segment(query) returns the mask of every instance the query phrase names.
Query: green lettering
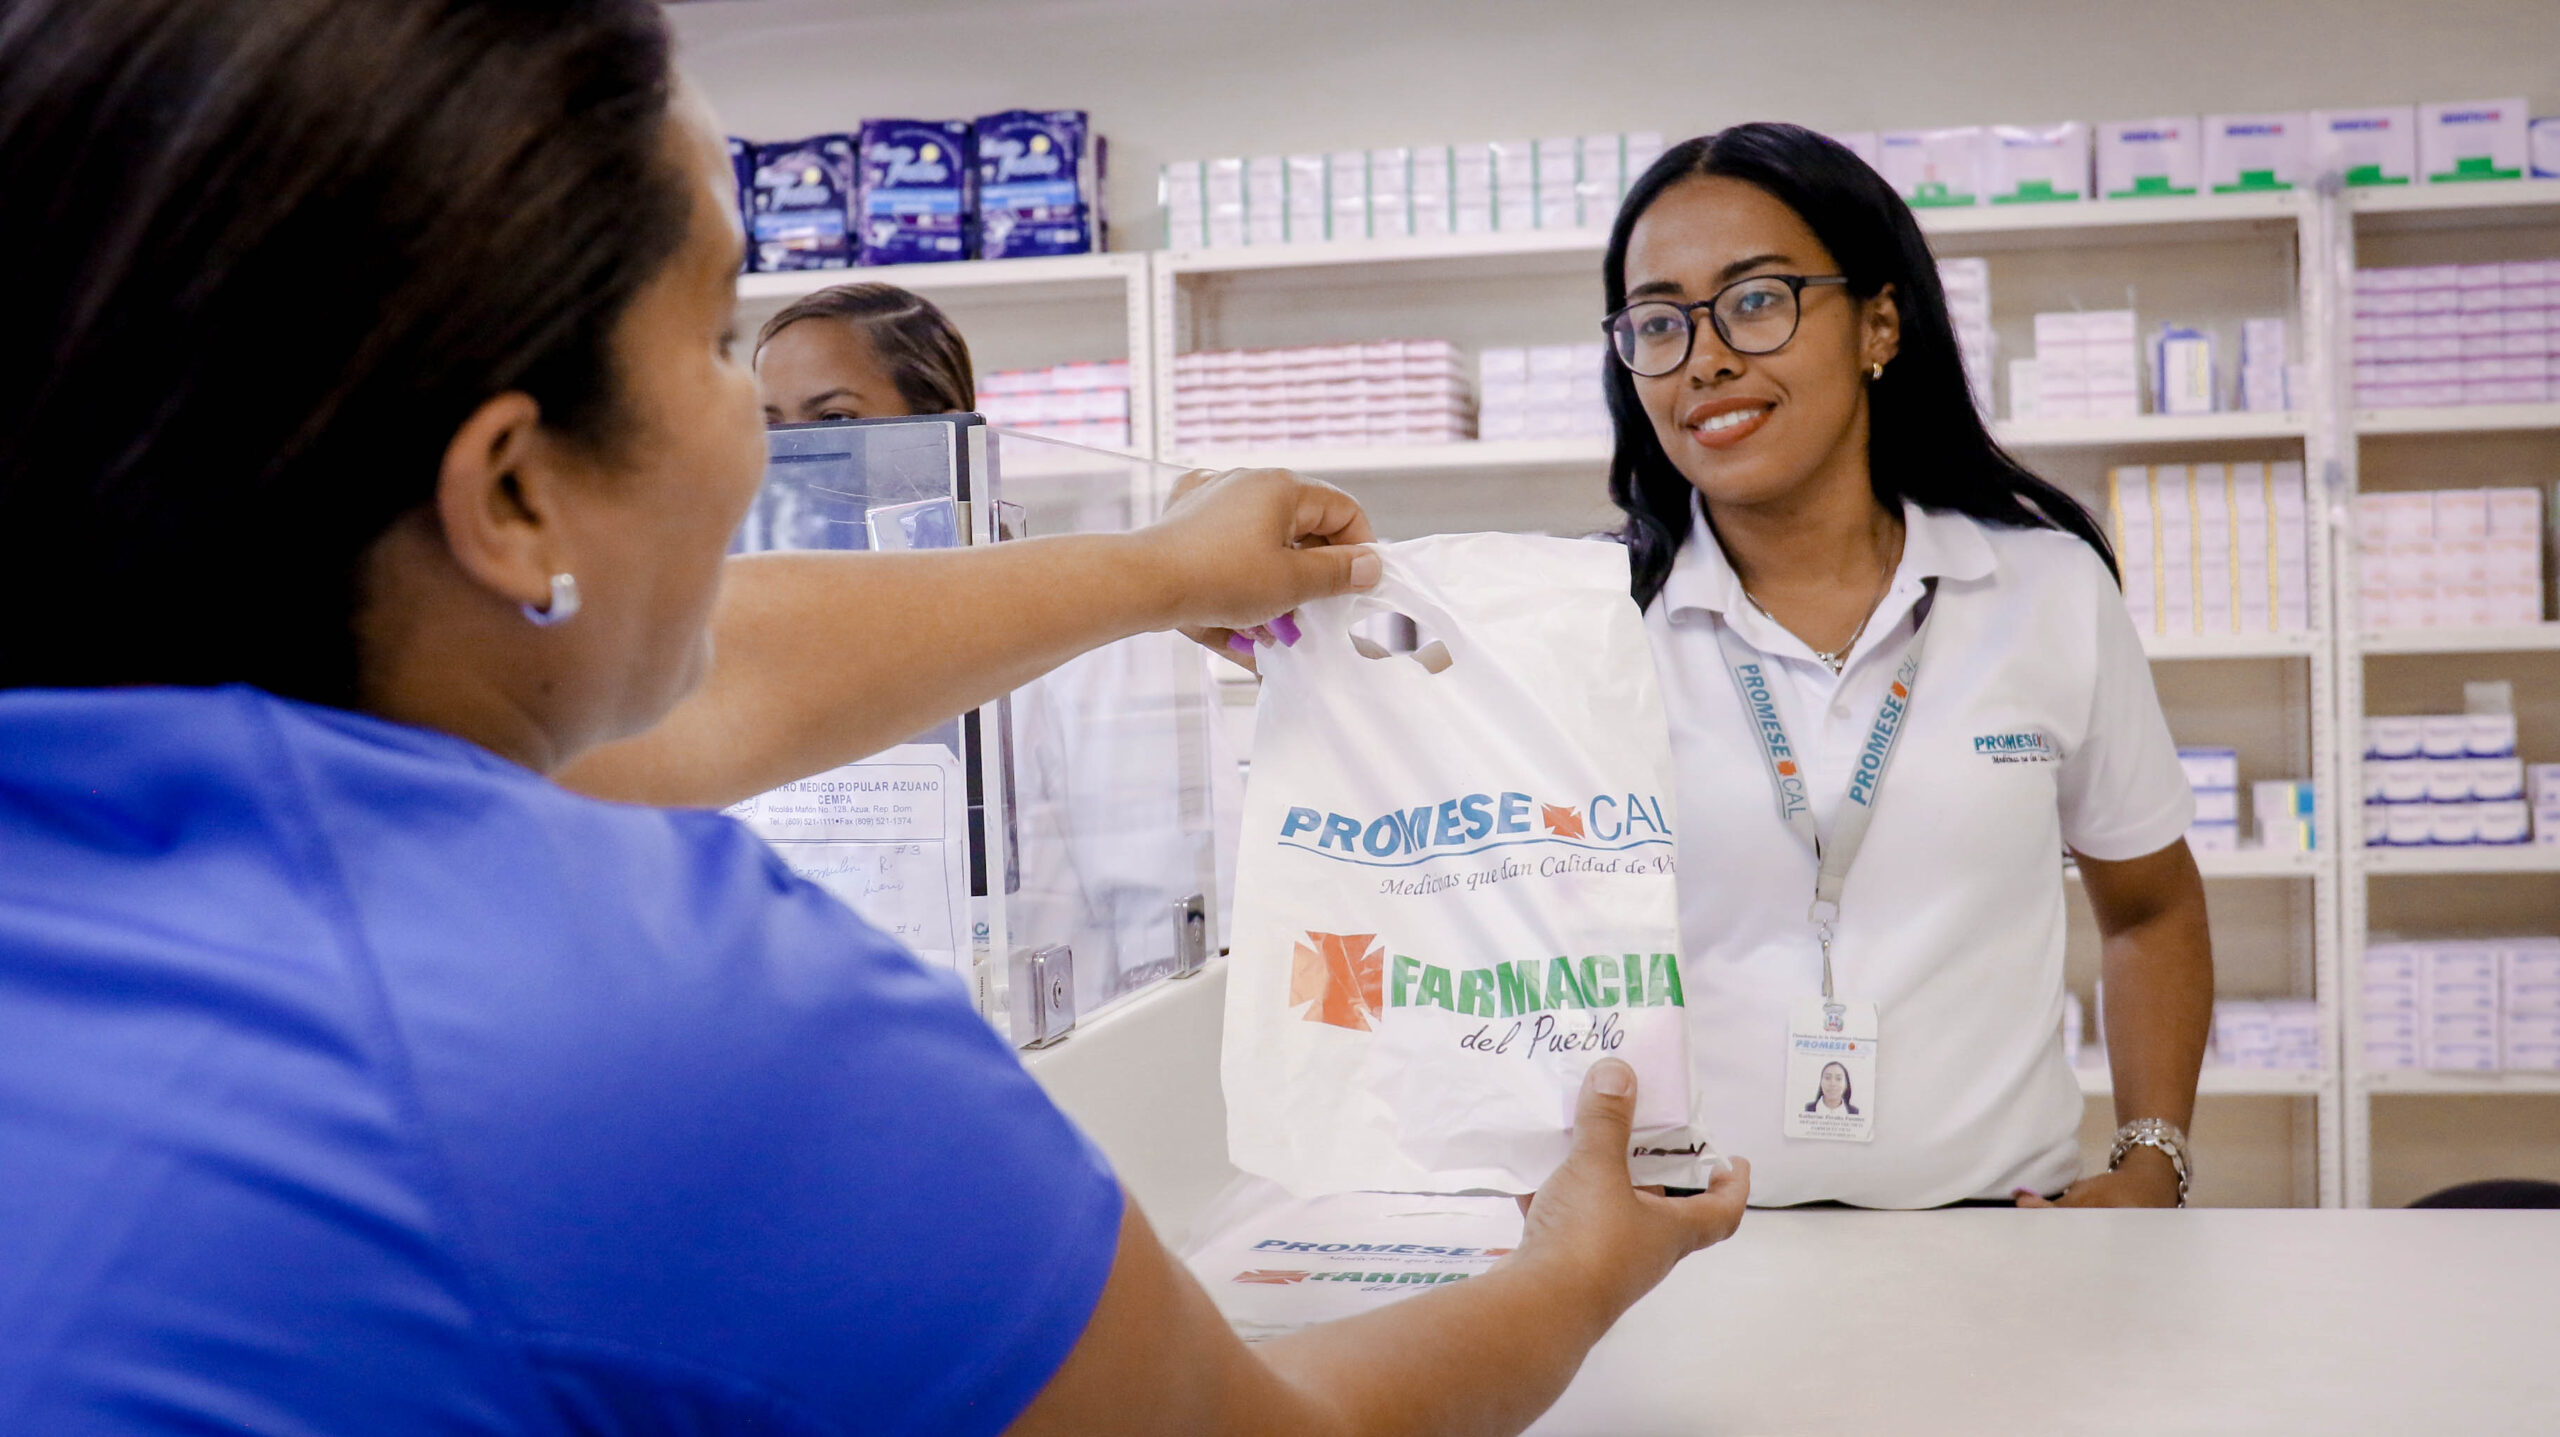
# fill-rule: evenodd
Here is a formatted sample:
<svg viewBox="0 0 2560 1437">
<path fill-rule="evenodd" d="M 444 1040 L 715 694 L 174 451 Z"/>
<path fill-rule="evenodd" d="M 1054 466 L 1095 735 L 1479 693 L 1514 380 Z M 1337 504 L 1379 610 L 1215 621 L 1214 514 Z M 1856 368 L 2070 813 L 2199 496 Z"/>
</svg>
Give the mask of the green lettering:
<svg viewBox="0 0 2560 1437">
<path fill-rule="evenodd" d="M 1447 969 L 1434 965 L 1423 966 L 1417 1002 L 1451 1009 L 1455 1007 L 1450 975 Z"/>
<path fill-rule="evenodd" d="M 1620 993 L 1617 984 L 1617 960 L 1611 955 L 1585 956 L 1581 961 L 1581 976 L 1583 988 L 1594 1007 L 1608 1007 L 1619 1003 Z"/>
<path fill-rule="evenodd" d="M 1412 978 L 1415 971 L 1421 967 L 1419 961 L 1407 955 L 1394 955 L 1390 964 L 1392 976 L 1391 983 L 1390 1006 L 1400 1007 L 1409 1006 Z"/>
<path fill-rule="evenodd" d="M 1586 1008 L 1590 1005 L 1576 978 L 1572 961 L 1562 956 L 1549 960 L 1547 979 L 1546 1006 L 1551 1009 Z"/>
<path fill-rule="evenodd" d="M 1493 971 L 1497 982 L 1500 1017 L 1519 1016 L 1543 1009 L 1536 960 L 1520 960 L 1496 965 Z"/>
<path fill-rule="evenodd" d="M 1457 1011 L 1472 1015 L 1490 1017 L 1495 1016 L 1495 980 L 1493 971 L 1484 969 L 1468 969 L 1459 974 L 1457 994 Z"/>
<path fill-rule="evenodd" d="M 1396 1281 L 1398 1285 L 1422 1282 L 1430 1282 L 1435 1279 L 1429 1274 L 1409 1271 L 1397 1274 Z"/>
<path fill-rule="evenodd" d="M 1622 975 L 1624 983 L 1624 1004 L 1630 1008 L 1649 1006 L 1644 982 L 1642 954 L 1626 954 L 1622 964 Z"/>
<path fill-rule="evenodd" d="M 1686 1007 L 1677 954 L 1656 953 L 1649 956 L 1647 965 L 1649 976 L 1648 1006 L 1666 1005 Z"/>
</svg>

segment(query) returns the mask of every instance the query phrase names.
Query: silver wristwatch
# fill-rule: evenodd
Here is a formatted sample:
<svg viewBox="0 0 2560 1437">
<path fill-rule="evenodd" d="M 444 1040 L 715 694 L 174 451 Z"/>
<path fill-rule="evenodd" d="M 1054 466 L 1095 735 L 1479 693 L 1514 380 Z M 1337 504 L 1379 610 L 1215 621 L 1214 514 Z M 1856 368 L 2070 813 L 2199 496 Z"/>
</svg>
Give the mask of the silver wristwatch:
<svg viewBox="0 0 2560 1437">
<path fill-rule="evenodd" d="M 2182 1209 L 2188 1206 L 2191 1171 L 2186 1149 L 2186 1135 L 2174 1124 L 2162 1118 L 2141 1118 L 2124 1124 L 2118 1129 L 2108 1163 L 2109 1172 L 2116 1170 L 2135 1147 L 2150 1147 L 2161 1151 L 2171 1163 L 2178 1183 L 2177 1206 Z"/>
</svg>

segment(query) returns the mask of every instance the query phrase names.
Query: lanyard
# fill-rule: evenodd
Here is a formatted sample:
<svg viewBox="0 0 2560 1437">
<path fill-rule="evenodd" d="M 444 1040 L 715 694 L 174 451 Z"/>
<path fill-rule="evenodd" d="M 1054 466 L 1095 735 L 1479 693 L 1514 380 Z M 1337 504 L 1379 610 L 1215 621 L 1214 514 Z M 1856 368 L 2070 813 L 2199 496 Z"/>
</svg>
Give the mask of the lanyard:
<svg viewBox="0 0 2560 1437">
<path fill-rule="evenodd" d="M 1818 858 L 1815 892 L 1808 916 L 1815 926 L 1823 957 L 1823 998 L 1827 1004 L 1835 1000 L 1831 948 L 1844 882 L 1873 818 L 1874 806 L 1908 711 L 1932 608 L 1933 592 L 1922 596 L 1918 623 L 1863 744 L 1829 843 L 1821 840 L 1804 775 L 1779 713 L 1766 660 L 1736 635 L 1731 625 L 1719 616 L 1716 639 L 1766 761 L 1780 817 Z"/>
</svg>

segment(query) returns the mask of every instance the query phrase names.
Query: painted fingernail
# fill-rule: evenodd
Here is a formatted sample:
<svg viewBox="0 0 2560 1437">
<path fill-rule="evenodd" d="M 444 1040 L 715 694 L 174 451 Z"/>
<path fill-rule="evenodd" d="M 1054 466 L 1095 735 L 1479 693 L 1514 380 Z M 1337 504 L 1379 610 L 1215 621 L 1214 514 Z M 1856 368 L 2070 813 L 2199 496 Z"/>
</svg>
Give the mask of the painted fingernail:
<svg viewBox="0 0 2560 1437">
<path fill-rule="evenodd" d="M 1284 613 L 1269 621 L 1268 627 L 1284 646 L 1292 646 L 1302 638 L 1301 631 L 1290 614 Z"/>
<path fill-rule="evenodd" d="M 1254 652 L 1255 645 L 1247 635 L 1239 632 L 1231 633 L 1226 643 L 1226 647 L 1237 653 L 1249 655 Z"/>
</svg>

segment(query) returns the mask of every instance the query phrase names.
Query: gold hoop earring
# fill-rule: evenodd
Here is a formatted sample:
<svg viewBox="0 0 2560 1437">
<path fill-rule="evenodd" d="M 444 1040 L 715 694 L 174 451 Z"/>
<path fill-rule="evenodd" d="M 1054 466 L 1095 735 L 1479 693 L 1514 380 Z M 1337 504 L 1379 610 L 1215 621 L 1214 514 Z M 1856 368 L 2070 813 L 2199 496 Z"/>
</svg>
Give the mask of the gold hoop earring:
<svg viewBox="0 0 2560 1437">
<path fill-rule="evenodd" d="M 1871 381 L 1880 380 L 1884 372 L 1885 365 L 1879 361 L 1873 363 L 1869 368 L 1869 376 Z"/>
</svg>

